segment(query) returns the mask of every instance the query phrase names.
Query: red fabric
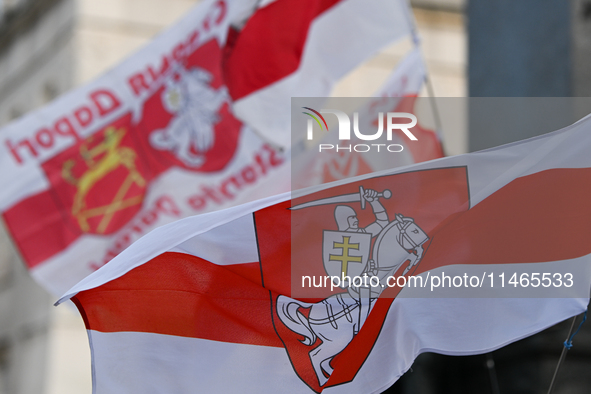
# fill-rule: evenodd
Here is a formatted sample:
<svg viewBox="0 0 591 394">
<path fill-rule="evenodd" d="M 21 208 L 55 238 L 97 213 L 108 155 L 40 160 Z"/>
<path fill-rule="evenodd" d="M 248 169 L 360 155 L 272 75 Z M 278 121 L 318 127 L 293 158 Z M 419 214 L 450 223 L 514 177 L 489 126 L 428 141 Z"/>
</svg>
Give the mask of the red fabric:
<svg viewBox="0 0 591 394">
<path fill-rule="evenodd" d="M 420 264 L 416 274 L 449 264 L 501 264 L 545 262 L 576 258 L 591 253 L 591 245 L 586 237 L 591 231 L 591 205 L 588 200 L 591 193 L 591 168 L 580 169 L 552 169 L 515 179 L 466 212 L 442 224 L 431 233 L 432 243 Z"/>
<path fill-rule="evenodd" d="M 65 226 L 63 222 L 68 220 L 69 212 L 60 209 L 51 191 L 46 191 L 19 202 L 3 214 L 4 220 L 13 237 L 14 241 L 18 247 L 25 263 L 30 269 L 62 250 L 73 242 L 80 236 L 81 232 L 75 226 Z"/>
<path fill-rule="evenodd" d="M 178 253 L 165 253 L 122 276 L 96 289 L 82 292 L 75 296 L 75 300 L 85 318 L 87 329 L 105 332 L 136 331 L 208 339 L 218 341 L 277 347 L 283 346 L 274 331 L 269 313 L 269 292 L 262 287 L 259 264 L 255 263 L 226 266 L 216 265 L 194 256 Z"/>
<path fill-rule="evenodd" d="M 311 23 L 321 14 L 333 6 L 344 0 L 278 0 L 258 10 L 248 21 L 241 32 L 232 34 L 225 51 L 224 77 L 231 96 L 236 101 L 289 75 L 298 69 L 301 59 Z"/>
</svg>

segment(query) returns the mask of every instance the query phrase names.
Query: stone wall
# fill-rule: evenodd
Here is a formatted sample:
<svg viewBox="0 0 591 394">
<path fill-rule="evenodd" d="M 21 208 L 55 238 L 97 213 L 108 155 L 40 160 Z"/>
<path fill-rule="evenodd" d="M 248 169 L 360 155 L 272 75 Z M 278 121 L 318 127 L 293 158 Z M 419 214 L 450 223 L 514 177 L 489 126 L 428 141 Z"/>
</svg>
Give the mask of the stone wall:
<svg viewBox="0 0 591 394">
<path fill-rule="evenodd" d="M 3 2 L 4 9 L 0 21 L 0 126 L 27 112 L 48 102 L 71 87 L 71 40 L 73 28 L 73 2 L 69 0 L 15 0 Z M 43 394 L 46 381 L 46 366 L 51 297 L 33 281 L 20 259 L 2 223 L 0 227 L 0 394 Z"/>
</svg>

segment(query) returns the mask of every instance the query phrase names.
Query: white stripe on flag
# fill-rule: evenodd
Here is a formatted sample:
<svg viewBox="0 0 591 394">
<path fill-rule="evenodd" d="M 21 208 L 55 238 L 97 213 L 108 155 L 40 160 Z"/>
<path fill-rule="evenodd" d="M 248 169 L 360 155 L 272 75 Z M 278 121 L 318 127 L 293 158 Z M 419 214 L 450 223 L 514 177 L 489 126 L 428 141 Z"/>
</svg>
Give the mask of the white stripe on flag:
<svg viewBox="0 0 591 394">
<path fill-rule="evenodd" d="M 191 238 L 171 249 L 170 252 L 177 252 L 189 254 L 196 256 L 218 265 L 225 265 L 258 262 L 259 260 L 256 235 L 252 214 L 249 214 L 199 235 Z M 231 245 L 225 241 L 231 238 Z"/>
<path fill-rule="evenodd" d="M 238 344 L 167 335 L 136 332 L 127 332 L 105 333 L 89 330 L 89 334 L 93 355 L 95 394 L 162 393 L 234 393 L 247 392 L 275 394 L 289 386 L 289 393 L 302 393 L 309 394 L 310 390 L 294 373 L 284 348 Z M 220 379 L 220 365 L 224 366 L 226 379 Z M 165 359 L 160 359 L 161 355 L 166 355 Z"/>
</svg>

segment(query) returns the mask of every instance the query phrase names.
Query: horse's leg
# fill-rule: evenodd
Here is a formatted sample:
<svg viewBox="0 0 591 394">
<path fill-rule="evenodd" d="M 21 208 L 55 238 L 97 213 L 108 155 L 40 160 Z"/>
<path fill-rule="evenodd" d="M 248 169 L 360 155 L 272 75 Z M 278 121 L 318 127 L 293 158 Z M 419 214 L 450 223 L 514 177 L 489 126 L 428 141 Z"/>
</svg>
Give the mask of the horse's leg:
<svg viewBox="0 0 591 394">
<path fill-rule="evenodd" d="M 334 370 L 330 364 L 333 358 L 331 356 L 331 358 L 324 360 L 320 363 L 321 365 L 322 370 L 324 371 L 330 376 Z"/>
<path fill-rule="evenodd" d="M 197 136 L 194 136 L 194 130 L 190 129 L 191 126 L 187 124 L 186 120 L 184 119 L 178 123 L 177 136 L 179 142 L 175 149 L 177 149 L 177 154 L 181 160 L 187 165 L 195 168 L 199 167 L 203 164 L 204 160 L 203 156 L 196 152 L 194 153 L 192 149 L 194 141 L 194 137 L 197 138 Z M 185 129 L 181 128 L 185 125 Z"/>
<path fill-rule="evenodd" d="M 354 336 L 353 328 L 354 323 L 342 322 L 339 326 L 339 330 L 334 330 L 329 324 L 327 328 L 330 328 L 328 338 L 321 328 L 315 325 L 314 330 L 322 341 L 320 345 L 309 353 L 310 358 L 319 381 L 320 386 L 323 386 L 328 380 L 333 371 L 333 369 L 330 363 L 335 356 L 345 349 L 346 346 L 350 343 Z"/>
<path fill-rule="evenodd" d="M 410 253 L 409 256 L 408 260 L 409 260 L 408 266 L 404 269 L 403 274 L 404 275 L 406 275 L 414 265 L 418 262 L 418 258 L 412 253 Z"/>
<path fill-rule="evenodd" d="M 319 385 L 322 386 L 329 380 L 325 375 L 321 364 L 324 360 L 323 359 L 323 348 L 326 342 L 323 341 L 319 346 L 309 352 L 309 356 L 313 367 L 319 382 Z"/>
</svg>

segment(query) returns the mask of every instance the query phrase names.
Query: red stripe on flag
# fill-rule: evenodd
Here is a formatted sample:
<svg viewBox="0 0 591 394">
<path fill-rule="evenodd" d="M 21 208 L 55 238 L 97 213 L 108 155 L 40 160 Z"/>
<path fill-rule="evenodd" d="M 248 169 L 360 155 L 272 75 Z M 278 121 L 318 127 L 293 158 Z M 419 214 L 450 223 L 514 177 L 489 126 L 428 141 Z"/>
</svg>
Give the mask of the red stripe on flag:
<svg viewBox="0 0 591 394">
<path fill-rule="evenodd" d="M 226 342 L 279 347 L 283 346 L 275 332 L 271 321 L 269 292 L 262 287 L 259 263 L 220 266 L 191 255 L 167 252 L 132 270 L 125 275 L 97 288 L 77 293 L 74 300 L 85 320 L 87 329 L 105 332 L 118 332 L 125 331 L 154 333 L 206 339 Z"/>
<path fill-rule="evenodd" d="M 501 264 L 545 262 L 577 258 L 591 253 L 591 245 L 587 237 L 591 230 L 591 169 L 553 169 L 518 178 L 494 193 L 474 207 L 432 232 L 433 240 L 420 265 L 417 273 L 452 264 Z"/>
<path fill-rule="evenodd" d="M 231 40 L 226 49 L 226 58 L 224 64 L 224 73 L 226 84 L 233 99 L 237 100 L 269 85 L 289 75 L 298 69 L 304 49 L 311 23 L 321 14 L 342 0 L 280 0 L 258 10 L 249 20 L 241 32 Z"/>
<path fill-rule="evenodd" d="M 24 260 L 28 267 L 32 268 L 61 251 L 76 240 L 82 233 L 73 226 L 64 225 L 64 222 L 69 223 L 67 219 L 68 214 L 61 211 L 56 204 L 51 191 L 45 191 L 21 201 L 3 213 L 5 221 Z"/>
</svg>

